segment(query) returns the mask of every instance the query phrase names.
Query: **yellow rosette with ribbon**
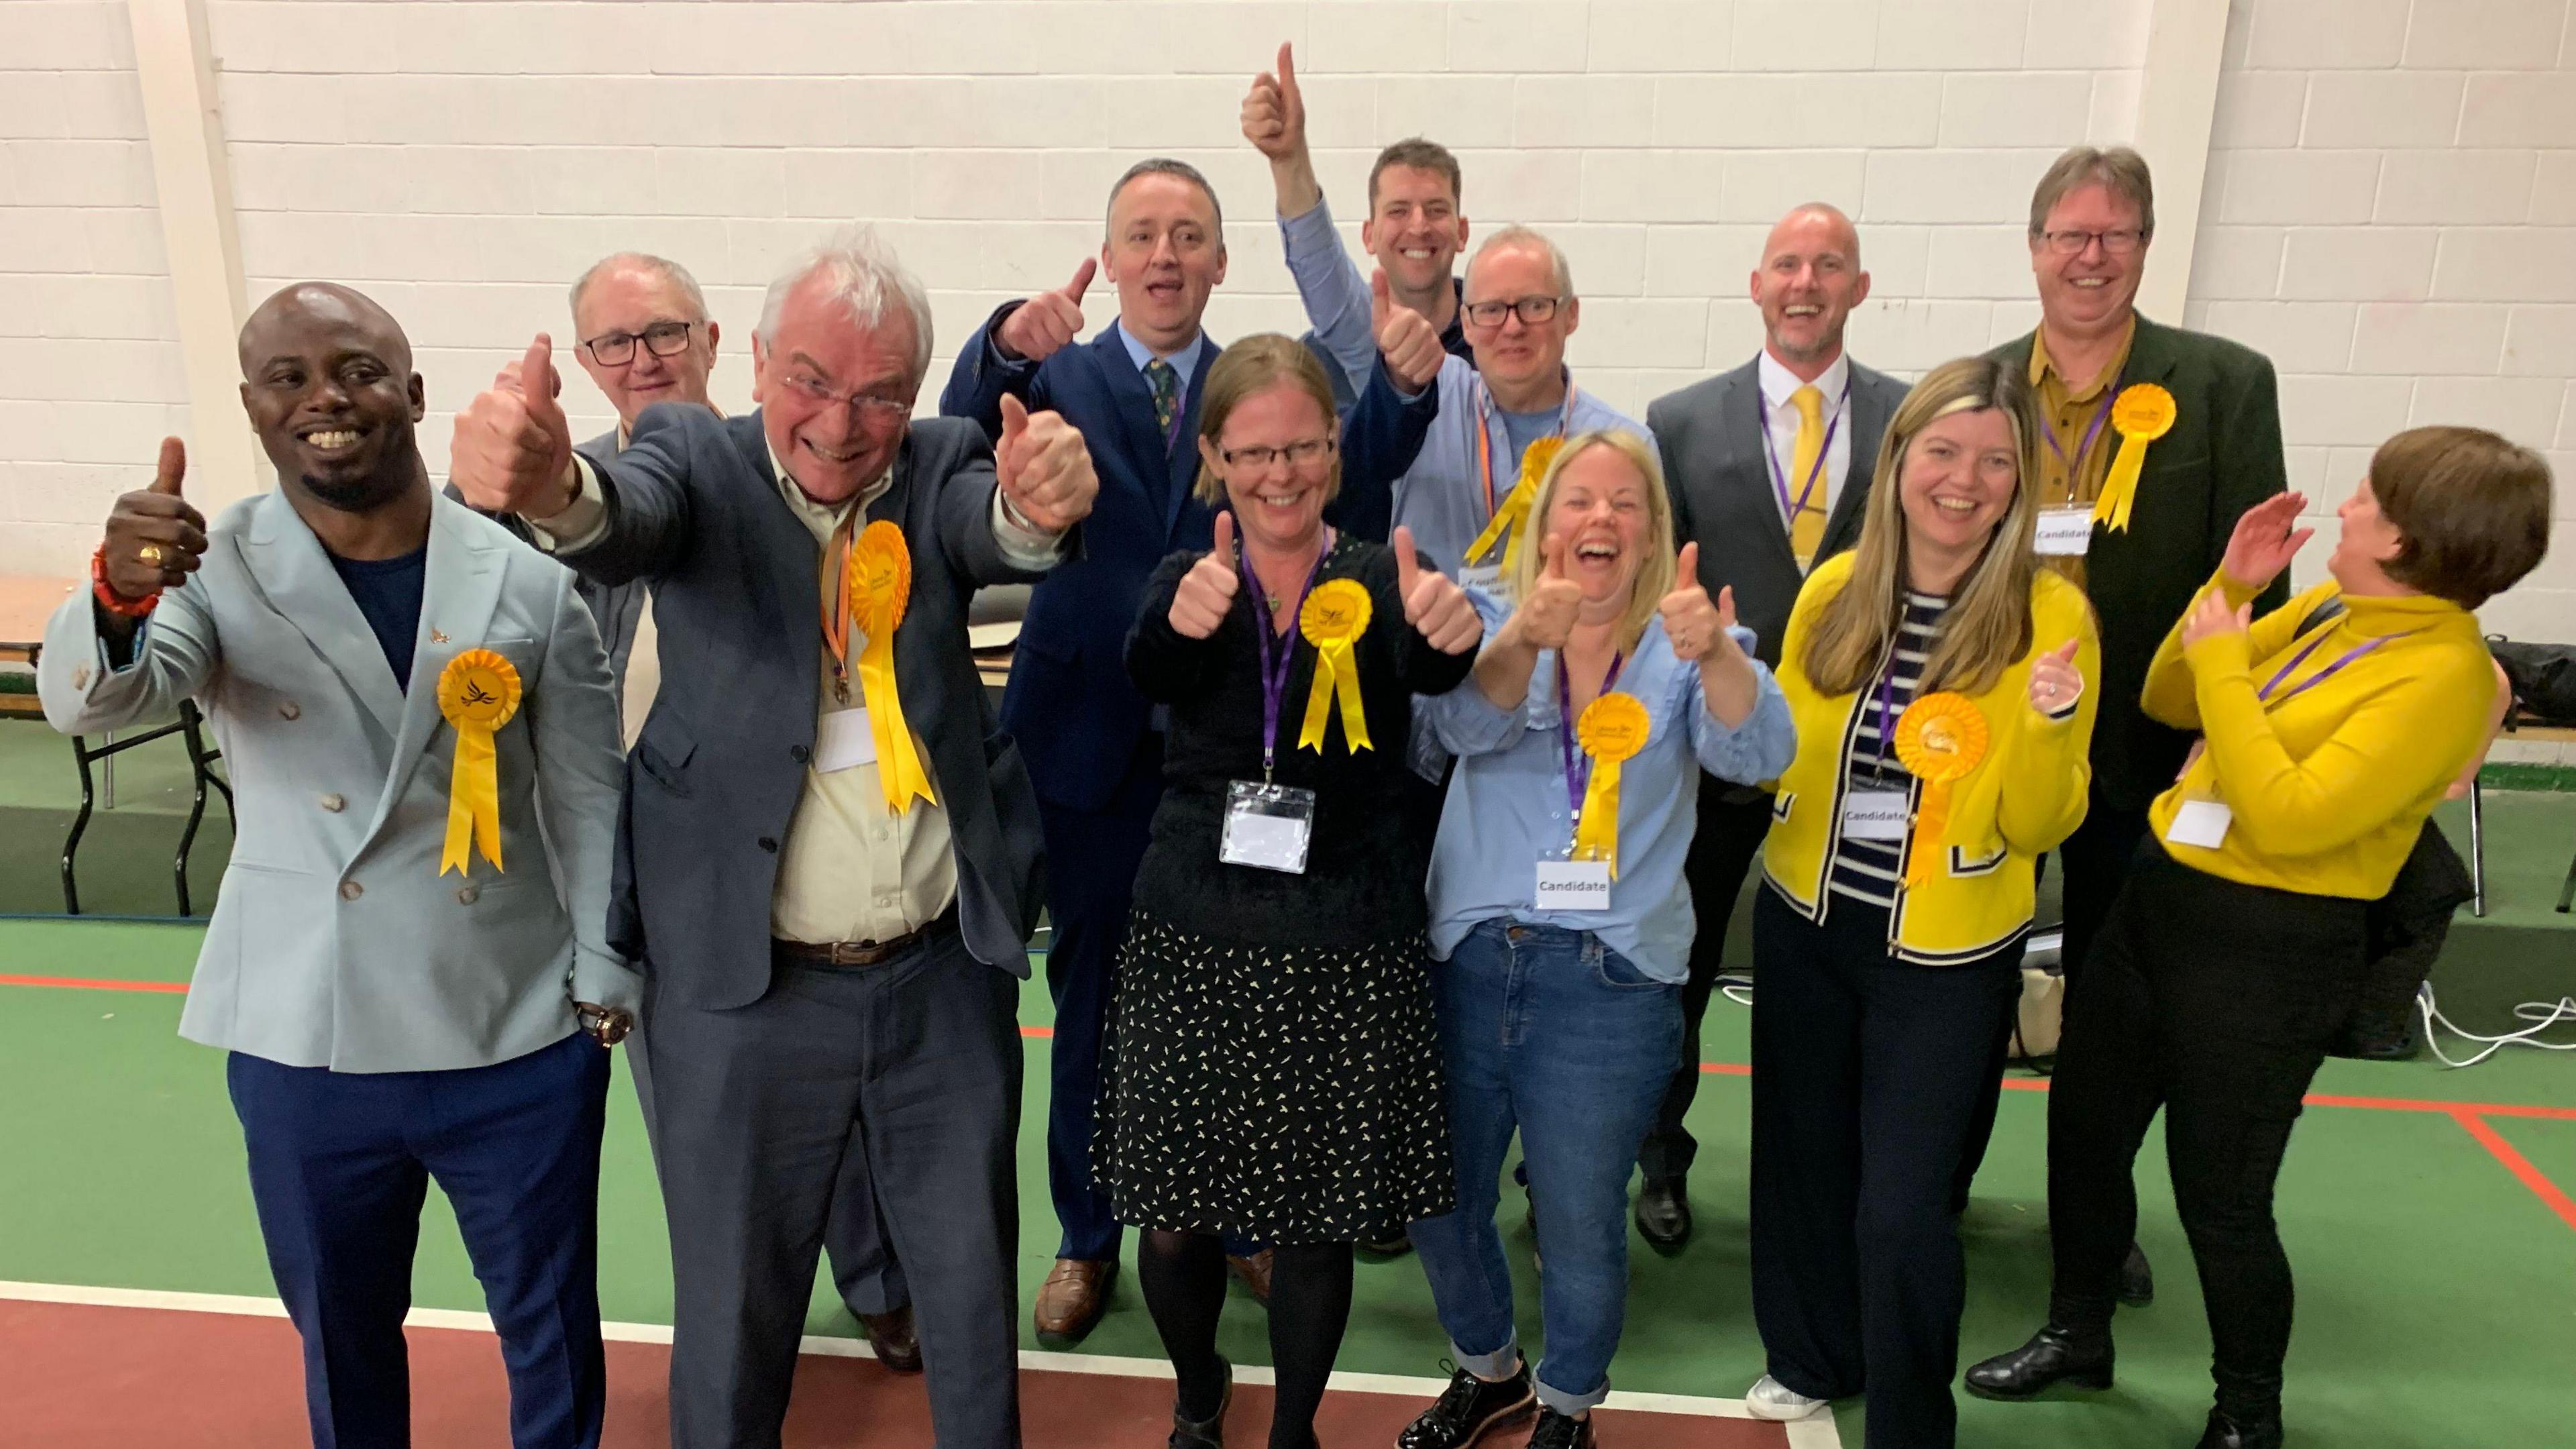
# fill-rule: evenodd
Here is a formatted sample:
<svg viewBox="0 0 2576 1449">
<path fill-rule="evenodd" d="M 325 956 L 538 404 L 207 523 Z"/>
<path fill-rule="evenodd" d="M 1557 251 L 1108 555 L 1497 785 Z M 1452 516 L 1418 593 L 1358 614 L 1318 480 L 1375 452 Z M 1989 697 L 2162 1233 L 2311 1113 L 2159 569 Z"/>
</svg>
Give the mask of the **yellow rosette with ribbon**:
<svg viewBox="0 0 2576 1449">
<path fill-rule="evenodd" d="M 1614 691 L 1601 694 L 1576 718 L 1576 743 L 1592 761 L 1573 844 L 1574 860 L 1607 862 L 1613 879 L 1617 874 L 1621 764 L 1641 751 L 1651 733 L 1651 718 L 1644 704 L 1634 695 Z"/>
<path fill-rule="evenodd" d="M 1299 615 L 1300 631 L 1319 653 L 1298 743 L 1300 748 L 1321 749 L 1333 703 L 1337 697 L 1347 746 L 1352 752 L 1372 748 L 1358 682 L 1355 646 L 1371 621 L 1372 601 L 1365 587 L 1352 579 L 1337 579 L 1320 583 L 1309 593 Z"/>
<path fill-rule="evenodd" d="M 1916 888 L 1931 876 L 1945 842 L 1953 786 L 1975 770 L 1987 755 L 1991 736 L 1985 718 L 1972 701 L 1959 693 L 1944 691 L 1917 698 L 1898 719 L 1893 743 L 1900 762 L 1923 784 L 1904 876 L 1905 887 Z"/>
<path fill-rule="evenodd" d="M 1471 542 L 1464 556 L 1469 562 L 1486 557 L 1498 541 L 1504 542 L 1502 565 L 1505 580 L 1515 577 L 1522 542 L 1539 483 L 1564 441 L 1563 437 L 1549 437 L 1532 441 L 1523 452 L 1518 480 L 1499 504 L 1485 529 Z"/>
<path fill-rule="evenodd" d="M 2114 400 L 2110 422 L 2122 439 L 2096 501 L 2093 519 L 2114 532 L 2127 532 L 2148 444 L 2168 433 L 2177 418 L 2177 405 L 2171 393 L 2160 385 L 2140 382 L 2121 391 Z"/>
<path fill-rule="evenodd" d="M 469 855 L 476 847 L 497 870 L 504 869 L 500 829 L 495 733 L 515 715 L 522 697 L 522 682 L 513 664 L 501 654 L 478 648 L 461 652 L 444 667 L 437 684 L 437 701 L 442 715 L 457 733 L 449 788 L 450 806 L 439 874 L 469 874 Z"/>
<path fill-rule="evenodd" d="M 850 544 L 845 568 L 851 624 L 866 635 L 857 668 L 876 752 L 879 775 L 890 813 L 902 814 L 915 798 L 938 804 L 902 710 L 894 665 L 894 638 L 906 612 L 911 576 L 908 546 L 899 525 L 882 519 L 869 523 Z"/>
</svg>

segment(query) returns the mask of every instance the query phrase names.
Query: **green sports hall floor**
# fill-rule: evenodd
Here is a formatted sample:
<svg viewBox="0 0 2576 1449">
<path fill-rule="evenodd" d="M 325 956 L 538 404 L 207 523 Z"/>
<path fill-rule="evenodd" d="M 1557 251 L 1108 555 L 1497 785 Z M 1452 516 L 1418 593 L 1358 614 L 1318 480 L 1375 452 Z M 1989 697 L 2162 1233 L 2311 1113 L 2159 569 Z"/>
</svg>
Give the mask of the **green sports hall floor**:
<svg viewBox="0 0 2576 1449">
<path fill-rule="evenodd" d="M 2288 1376 L 2294 1446 L 2576 1446 L 2576 1056 L 2514 1051 L 2464 1073 L 2429 1064 L 2327 1064 L 2280 1186 L 2279 1215 L 2300 1281 L 2299 1319 Z M 0 1281 L 271 1297 L 218 1055 L 173 1035 L 199 930 L 183 923 L 0 918 Z M 1634 1252 L 1629 1321 L 1613 1380 L 1620 1389 L 1708 1397 L 1738 1394 L 1762 1369 L 1749 1309 L 1745 1248 L 1746 1011 L 1721 1001 L 1712 1007 L 1704 1055 L 1712 1065 L 1691 1121 L 1703 1147 L 1692 1187 L 1699 1232 L 1678 1256 Z M 2119 1318 L 2120 1385 L 2103 1395 L 2018 1406 L 1962 1398 L 1961 1444 L 1981 1446 L 2189 1446 L 2207 1405 L 2207 1329 L 2153 1139 L 2141 1163 L 2142 1240 L 2161 1271 L 2158 1303 Z M 2491 920 L 2462 925 L 2440 975 L 2472 1029 L 2500 1030 L 2511 1000 L 2576 990 L 2576 933 L 2548 907 L 2576 834 L 2576 794 L 2490 796 Z M 2047 1278 L 2040 1090 L 2011 1090 L 1964 1230 L 1971 1281 L 1962 1350 L 1971 1357 L 2015 1345 L 2042 1312 Z M 637 1112 L 622 1072 L 612 1095 L 601 1204 L 603 1308 L 612 1321 L 666 1325 L 671 1310 L 667 1247 Z M 0 725 L 0 911 L 58 910 L 51 874 L 69 773 L 59 742 L 16 723 Z M 123 779 L 124 805 L 84 851 L 84 882 L 98 910 L 168 911 L 173 768 L 137 752 Z M 1343 1371 L 1435 1376 L 1444 1345 L 1418 1266 L 1405 1259 L 1362 1264 Z M 1042 1160 L 1047 998 L 1035 985 L 1023 996 L 1029 1086 L 1022 1139 L 1021 1289 L 1032 1295 L 1055 1246 Z M 475 1311 L 482 1299 L 444 1207 L 434 1193 L 415 1275 L 420 1306 Z M 1156 1359 L 1159 1348 L 1129 1274 L 1083 1353 Z M 1227 1309 L 1222 1348 L 1239 1363 L 1266 1362 L 1260 1308 L 1236 1289 Z M 1524 1296 L 1523 1338 L 1541 1343 L 1520 1208 L 1507 1197 L 1503 1218 Z M 851 1336 L 856 1328 L 823 1287 L 814 1298 L 809 1334 Z M 159 990 L 35 984 L 26 977 L 163 986 Z M 1843 1442 L 1861 1442 L 1856 1404 L 1838 1415 Z"/>
</svg>

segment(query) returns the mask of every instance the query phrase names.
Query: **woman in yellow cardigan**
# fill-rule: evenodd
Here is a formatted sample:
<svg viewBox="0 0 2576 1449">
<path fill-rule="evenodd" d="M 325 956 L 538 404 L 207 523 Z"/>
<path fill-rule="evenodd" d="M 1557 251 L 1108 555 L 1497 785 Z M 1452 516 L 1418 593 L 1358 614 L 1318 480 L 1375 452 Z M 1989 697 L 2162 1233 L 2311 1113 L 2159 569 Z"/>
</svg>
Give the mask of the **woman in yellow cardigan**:
<svg viewBox="0 0 2576 1449">
<path fill-rule="evenodd" d="M 1798 756 L 1779 781 L 1754 928 L 1752 1251 L 1755 1308 L 1769 1370 L 1746 1396 L 1756 1417 L 1795 1420 L 1866 1387 L 1869 1449 L 1952 1445 L 1957 1411 L 1951 1395 L 1965 1273 L 1949 1199 L 2020 984 L 2019 960 L 2033 911 L 2034 859 L 2073 832 L 2086 808 L 2099 645 L 2084 595 L 2034 556 L 2036 409 L 2024 379 L 1986 359 L 1961 359 L 1930 371 L 1897 409 L 1879 459 L 1857 550 L 1817 566 L 1793 607 L 1777 674 L 1798 730 Z"/>
<path fill-rule="evenodd" d="M 2147 714 L 2205 735 L 2177 782 L 2154 803 L 2148 840 L 2069 1000 L 2049 1109 L 2049 1186 L 2055 1268 L 2050 1320 L 2024 1347 L 1971 1368 L 1968 1387 L 1991 1397 L 2024 1398 L 2060 1380 L 2098 1389 L 2111 1382 L 2114 1281 L 2136 1223 L 2132 1162 L 2159 1105 L 2167 1109 L 2167 1153 L 2178 1208 L 2200 1274 L 2213 1338 L 2216 1399 L 2201 1449 L 2272 1449 L 2282 1443 L 2280 1398 L 2293 1286 L 2272 1213 L 2273 1188 L 2305 1090 L 2358 997 L 2369 903 L 2386 893 L 2430 812 L 2486 736 L 2497 675 L 2472 610 L 2534 568 L 2548 545 L 2552 479 L 2540 456 L 2483 430 L 2440 426 L 2403 432 L 2382 446 L 2348 502 L 2325 582 L 2250 624 L 2247 609 L 2312 533 L 2295 527 L 2304 499 L 2286 494 L 2246 511 L 2213 578 L 2160 649 L 2142 695 Z"/>
</svg>

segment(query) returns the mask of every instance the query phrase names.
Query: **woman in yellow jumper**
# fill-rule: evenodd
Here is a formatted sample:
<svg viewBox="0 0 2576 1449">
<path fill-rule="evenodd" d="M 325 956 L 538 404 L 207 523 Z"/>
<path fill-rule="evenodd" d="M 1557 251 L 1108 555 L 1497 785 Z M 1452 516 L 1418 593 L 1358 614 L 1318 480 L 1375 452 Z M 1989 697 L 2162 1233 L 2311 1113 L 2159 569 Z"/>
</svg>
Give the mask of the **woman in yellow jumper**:
<svg viewBox="0 0 2576 1449">
<path fill-rule="evenodd" d="M 2273 1188 L 2305 1090 L 2357 999 L 2368 903 L 2386 893 L 2434 805 L 2484 741 L 2497 680 L 2472 610 L 2534 568 L 2548 545 L 2552 480 L 2541 457 L 2482 429 L 2413 429 L 2384 443 L 2348 502 L 2326 582 L 2249 626 L 2248 607 L 2312 533 L 2295 527 L 2304 499 L 2286 494 L 2246 511 L 2219 570 L 2160 649 L 2143 692 L 2147 714 L 2206 739 L 2150 813 L 2153 830 L 2069 1001 L 2050 1103 L 2049 1184 L 2055 1264 L 2050 1320 L 2026 1346 L 1971 1368 L 1968 1387 L 1991 1397 L 2024 1398 L 2060 1380 L 2098 1389 L 2111 1381 L 2114 1284 L 2137 1217 L 2131 1165 L 2160 1104 L 2176 1201 L 2200 1273 L 2213 1339 L 2216 1400 L 2201 1449 L 2269 1449 L 2282 1443 L 2280 1392 L 2292 1310 L 2292 1281 L 2272 1213 Z M 2302 627 L 2338 596 L 2344 608 L 2321 625 Z"/>
<path fill-rule="evenodd" d="M 2034 859 L 2072 833 L 2085 812 L 2099 645 L 2084 595 L 2034 557 L 2036 408 L 2013 369 L 1970 358 L 1934 368 L 1899 405 L 1880 455 L 1857 550 L 1817 566 L 1793 607 L 1777 674 L 1798 730 L 1798 756 L 1779 781 L 1754 927 L 1752 1246 L 1754 1303 L 1769 1370 L 1745 1400 L 1757 1417 L 1795 1420 L 1866 1387 L 1869 1449 L 1952 1445 L 1957 1411 L 1951 1395 L 1965 1273 L 1949 1200 L 1999 1041 L 2020 990 L 2019 955 L 2033 913 Z"/>
</svg>

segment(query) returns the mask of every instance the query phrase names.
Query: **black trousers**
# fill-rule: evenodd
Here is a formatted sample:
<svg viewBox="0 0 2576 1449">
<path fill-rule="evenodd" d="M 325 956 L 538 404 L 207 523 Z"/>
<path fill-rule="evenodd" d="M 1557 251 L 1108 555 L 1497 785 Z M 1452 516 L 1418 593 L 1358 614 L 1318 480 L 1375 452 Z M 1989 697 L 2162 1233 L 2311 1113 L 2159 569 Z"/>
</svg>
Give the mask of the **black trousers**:
<svg viewBox="0 0 2576 1449">
<path fill-rule="evenodd" d="M 2412 1025 L 2416 997 L 2440 954 L 2457 907 L 2472 900 L 2476 889 L 2469 869 L 2437 825 L 2428 819 L 2387 895 L 2368 907 L 2368 962 L 2355 1015 L 2354 1031 L 2401 1037 Z"/>
<path fill-rule="evenodd" d="M 1701 1082 L 1701 1028 L 1720 971 L 1731 920 L 1745 880 L 1759 854 L 1771 821 L 1772 797 L 1761 793 L 1746 801 L 1727 801 L 1731 786 L 1712 778 L 1700 781 L 1695 834 L 1685 862 L 1685 875 L 1697 921 L 1682 997 L 1683 1027 L 1680 1060 L 1639 1154 L 1639 1166 L 1648 1183 L 1683 1179 L 1695 1160 L 1697 1143 L 1683 1124 Z"/>
<path fill-rule="evenodd" d="M 2365 951 L 2367 902 L 2243 886 L 2181 866 L 2151 840 L 2141 844 L 2130 878 L 2080 976 L 2070 978 L 2063 1036 L 2049 1103 L 2049 1195 L 2054 1257 L 2053 1319 L 2079 1329 L 2105 1329 L 2114 1309 L 2119 1268 L 2135 1232 L 2134 1158 L 2158 1107 L 2165 1109 L 2168 1164 L 2179 1210 L 2200 1276 L 2211 1329 L 2218 1405 L 2239 1417 L 2277 1411 L 2293 1306 L 2292 1276 L 2272 1212 L 2277 1178 L 2303 1096 L 2356 999 Z"/>
<path fill-rule="evenodd" d="M 1972 964 L 1934 968 L 1901 963 L 1887 954 L 1887 912 L 1834 896 L 1823 925 L 1809 924 L 1767 887 L 1755 906 L 1756 991 L 1753 1018 L 1751 1249 L 1754 1307 L 1770 1374 L 1798 1393 L 1833 1398 L 1867 1390 L 1867 1449 L 1944 1449 L 1955 1442 L 1956 1410 L 1952 1395 L 1966 1272 L 1949 1198 L 1986 1072 L 1987 1042 L 2018 996 L 2020 940 Z"/>
</svg>

